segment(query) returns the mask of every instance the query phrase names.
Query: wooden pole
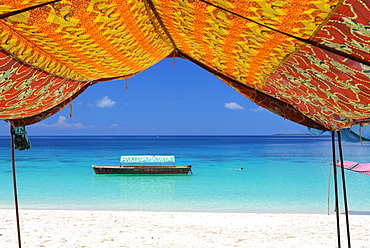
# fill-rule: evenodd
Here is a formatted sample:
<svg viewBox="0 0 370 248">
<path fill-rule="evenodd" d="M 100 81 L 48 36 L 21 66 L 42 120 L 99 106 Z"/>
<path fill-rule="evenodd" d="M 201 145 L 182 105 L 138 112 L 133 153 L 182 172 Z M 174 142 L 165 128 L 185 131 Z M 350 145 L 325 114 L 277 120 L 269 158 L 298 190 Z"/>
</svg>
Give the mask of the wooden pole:
<svg viewBox="0 0 370 248">
<path fill-rule="evenodd" d="M 348 248 L 351 248 L 350 233 L 349 223 L 348 210 L 348 205 L 346 189 L 345 176 L 343 160 L 342 146 L 341 143 L 341 136 L 340 131 L 337 131 L 338 139 L 338 145 L 340 157 L 341 168 L 342 184 L 343 190 L 344 204 L 345 210 L 346 222 L 347 236 Z"/>
<path fill-rule="evenodd" d="M 334 178 L 335 197 L 335 208 L 337 224 L 337 232 L 338 244 L 338 248 L 341 248 L 340 231 L 339 215 L 338 196 L 338 192 L 337 173 L 336 163 L 335 146 L 335 133 L 336 132 L 332 131 L 332 150 L 333 160 Z"/>
<path fill-rule="evenodd" d="M 16 217 L 17 226 L 18 240 L 18 247 L 21 248 L 21 243 L 20 224 L 19 216 L 18 197 L 17 192 L 16 173 L 15 164 L 14 139 L 12 129 L 12 125 L 10 125 L 11 146 L 12 165 L 13 182 L 14 196 L 15 205 Z"/>
<path fill-rule="evenodd" d="M 53 1 L 49 1 L 51 2 L 44 3 L 37 5 L 26 8 L 19 10 L 13 11 L 6 13 L 0 15 L 0 19 L 6 18 L 11 16 L 25 12 L 30 10 L 44 6 L 50 4 L 61 1 L 62 0 L 55 0 Z"/>
</svg>

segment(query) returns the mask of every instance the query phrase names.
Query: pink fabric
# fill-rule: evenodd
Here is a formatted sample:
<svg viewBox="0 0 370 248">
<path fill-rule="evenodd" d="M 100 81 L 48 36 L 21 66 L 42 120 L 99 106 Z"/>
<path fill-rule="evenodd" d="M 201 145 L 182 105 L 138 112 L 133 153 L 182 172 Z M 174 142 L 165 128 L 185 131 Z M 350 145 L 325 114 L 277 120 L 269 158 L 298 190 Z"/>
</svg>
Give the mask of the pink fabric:
<svg viewBox="0 0 370 248">
<path fill-rule="evenodd" d="M 370 175 L 370 163 L 360 164 L 356 162 L 350 161 L 343 161 L 343 167 L 346 169 L 357 172 L 365 174 Z M 339 167 L 341 167 L 341 164 L 339 163 L 335 164 Z"/>
</svg>

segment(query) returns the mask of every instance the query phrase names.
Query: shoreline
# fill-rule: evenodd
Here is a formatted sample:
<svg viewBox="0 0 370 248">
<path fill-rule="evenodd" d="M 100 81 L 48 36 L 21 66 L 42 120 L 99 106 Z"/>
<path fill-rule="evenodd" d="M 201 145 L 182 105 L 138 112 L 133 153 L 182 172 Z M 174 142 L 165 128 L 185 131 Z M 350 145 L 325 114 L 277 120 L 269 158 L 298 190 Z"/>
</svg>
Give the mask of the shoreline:
<svg viewBox="0 0 370 248">
<path fill-rule="evenodd" d="M 144 208 L 126 207 L 117 208 L 119 207 L 109 207 L 103 206 L 99 207 L 89 208 L 85 206 L 74 206 L 66 207 L 64 206 L 59 208 L 54 206 L 41 207 L 39 206 L 20 206 L 19 209 L 20 212 L 25 211 L 76 211 L 85 212 L 83 211 L 92 212 L 157 212 L 162 213 L 166 212 L 171 213 L 193 213 L 220 214 L 269 214 L 276 215 L 274 214 L 291 215 L 328 215 L 328 210 L 326 209 L 319 211 L 315 209 L 313 210 L 299 209 L 295 211 L 288 210 L 282 209 L 275 209 L 259 211 L 249 210 L 240 211 L 239 209 L 236 210 L 228 208 L 206 209 L 205 207 L 199 208 L 180 208 L 170 207 L 166 208 L 162 207 L 154 207 L 151 209 L 148 207 Z M 361 210 L 356 210 L 348 211 L 350 215 L 370 215 L 370 211 L 359 209 Z M 11 210 L 15 211 L 14 206 L 10 207 L 6 206 L 0 206 L 0 211 L 5 210 Z M 329 215 L 334 215 L 335 213 L 333 209 L 330 209 Z M 344 210 L 339 213 L 344 215 Z"/>
<path fill-rule="evenodd" d="M 198 213 L 221 214 L 285 214 L 289 214 L 293 215 L 297 214 L 306 215 L 328 215 L 327 210 L 318 211 L 316 210 L 309 211 L 300 209 L 296 211 L 285 210 L 281 209 L 277 209 L 269 211 L 259 211 L 247 210 L 243 211 L 228 209 L 230 208 L 222 209 L 210 209 L 206 210 L 205 208 L 193 209 L 195 208 L 183 208 L 179 209 L 173 208 L 159 208 L 161 207 L 151 209 L 147 208 L 126 208 L 118 208 L 114 207 L 110 208 L 105 206 L 100 207 L 90 208 L 83 206 L 79 207 L 79 206 L 64 207 L 58 208 L 49 206 L 44 208 L 38 207 L 23 206 L 19 207 L 19 211 L 75 211 L 102 212 L 106 211 L 109 212 L 153 212 L 184 213 Z M 356 210 L 348 212 L 352 215 L 370 215 L 370 211 L 362 210 Z M 11 210 L 15 211 L 14 206 L 9 207 L 5 206 L 0 206 L 0 211 L 5 210 Z M 336 213 L 330 208 L 330 215 L 334 215 Z M 342 211 L 341 214 L 345 214 Z"/>
<path fill-rule="evenodd" d="M 248 213 L 217 213 L 195 212 L 166 212 L 132 211 L 42 210 L 26 210 L 19 210 L 22 246 L 27 247 L 336 247 L 337 243 L 336 218 L 334 214 L 284 214 Z M 370 238 L 368 234 L 370 230 L 370 215 L 353 215 L 349 214 L 352 246 L 365 248 L 370 246 Z M 14 209 L 0 209 L 0 247 L 9 248 L 17 246 L 16 222 Z M 346 245 L 345 216 L 340 215 L 341 222 L 342 244 Z"/>
</svg>

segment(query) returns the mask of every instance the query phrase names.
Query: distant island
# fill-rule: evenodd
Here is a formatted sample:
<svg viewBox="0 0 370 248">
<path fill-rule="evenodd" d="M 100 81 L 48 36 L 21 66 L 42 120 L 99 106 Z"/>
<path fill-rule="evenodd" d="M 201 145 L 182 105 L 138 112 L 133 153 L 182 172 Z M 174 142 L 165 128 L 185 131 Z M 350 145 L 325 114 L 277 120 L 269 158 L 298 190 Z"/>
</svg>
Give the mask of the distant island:
<svg viewBox="0 0 370 248">
<path fill-rule="evenodd" d="M 321 136 L 319 135 L 314 134 L 310 133 L 302 133 L 300 134 L 271 134 L 274 136 Z"/>
</svg>

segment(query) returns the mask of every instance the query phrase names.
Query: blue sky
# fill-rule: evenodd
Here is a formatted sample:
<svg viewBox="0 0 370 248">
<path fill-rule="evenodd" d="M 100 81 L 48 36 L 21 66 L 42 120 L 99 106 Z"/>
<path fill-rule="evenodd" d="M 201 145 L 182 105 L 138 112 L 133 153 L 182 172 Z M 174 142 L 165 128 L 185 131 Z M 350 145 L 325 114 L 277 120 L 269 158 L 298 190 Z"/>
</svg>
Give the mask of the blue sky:
<svg viewBox="0 0 370 248">
<path fill-rule="evenodd" d="M 137 75 L 127 80 L 129 88 L 126 93 L 126 80 L 121 80 L 99 83 L 90 87 L 81 95 L 73 101 L 73 118 L 69 118 L 69 106 L 53 116 L 39 123 L 27 127 L 28 135 L 214 135 L 259 135 L 281 133 L 308 133 L 307 128 L 292 122 L 261 108 L 206 71 L 190 62 L 176 58 L 176 66 L 173 59 L 166 59 Z M 9 135 L 9 125 L 3 121 L 0 125 L 0 135 Z"/>
</svg>

